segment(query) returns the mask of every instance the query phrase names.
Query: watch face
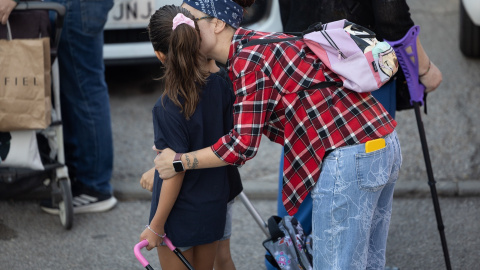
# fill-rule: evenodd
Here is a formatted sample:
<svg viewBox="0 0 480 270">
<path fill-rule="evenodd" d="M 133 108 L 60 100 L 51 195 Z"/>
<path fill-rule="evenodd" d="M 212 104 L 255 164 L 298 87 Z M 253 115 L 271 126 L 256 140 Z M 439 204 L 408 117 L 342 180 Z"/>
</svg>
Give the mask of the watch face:
<svg viewBox="0 0 480 270">
<path fill-rule="evenodd" d="M 183 165 L 181 161 L 174 161 L 173 164 L 174 168 L 176 172 L 180 172 L 184 171 Z"/>
</svg>

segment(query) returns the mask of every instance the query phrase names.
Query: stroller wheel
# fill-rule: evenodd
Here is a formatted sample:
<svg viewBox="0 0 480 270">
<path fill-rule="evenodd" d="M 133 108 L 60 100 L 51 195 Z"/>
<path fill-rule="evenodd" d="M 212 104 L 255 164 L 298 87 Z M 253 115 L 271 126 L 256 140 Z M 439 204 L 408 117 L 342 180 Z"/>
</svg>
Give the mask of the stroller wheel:
<svg viewBox="0 0 480 270">
<path fill-rule="evenodd" d="M 58 203 L 59 207 L 59 212 L 60 220 L 63 226 L 68 230 L 72 228 L 73 222 L 73 206 L 71 189 L 70 182 L 68 178 L 63 178 L 58 180 L 60 185 L 62 200 Z"/>
</svg>

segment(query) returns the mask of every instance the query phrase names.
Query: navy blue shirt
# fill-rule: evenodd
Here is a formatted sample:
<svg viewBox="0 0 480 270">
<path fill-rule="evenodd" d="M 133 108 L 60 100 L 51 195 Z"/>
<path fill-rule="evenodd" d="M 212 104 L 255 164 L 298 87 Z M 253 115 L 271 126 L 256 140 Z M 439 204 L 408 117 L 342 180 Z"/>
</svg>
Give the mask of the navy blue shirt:
<svg viewBox="0 0 480 270">
<path fill-rule="evenodd" d="M 218 73 L 211 74 L 208 78 L 205 86 L 200 95 L 200 100 L 190 120 L 186 120 L 180 110 L 167 96 L 158 100 L 153 109 L 154 142 L 157 149 L 170 148 L 178 153 L 184 153 L 204 148 L 212 145 L 221 137 L 229 132 L 233 125 L 233 117 L 232 108 L 235 98 L 230 81 L 225 70 L 221 69 Z M 165 224 L 165 232 L 175 246 L 180 247 L 194 246 L 214 242 L 223 237 L 226 217 L 226 208 L 229 197 L 229 188 L 227 167 L 223 167 L 197 170 L 188 170 L 185 174 L 182 186 L 179 195 Z M 156 170 L 151 204 L 150 223 L 156 211 L 163 181 Z"/>
</svg>

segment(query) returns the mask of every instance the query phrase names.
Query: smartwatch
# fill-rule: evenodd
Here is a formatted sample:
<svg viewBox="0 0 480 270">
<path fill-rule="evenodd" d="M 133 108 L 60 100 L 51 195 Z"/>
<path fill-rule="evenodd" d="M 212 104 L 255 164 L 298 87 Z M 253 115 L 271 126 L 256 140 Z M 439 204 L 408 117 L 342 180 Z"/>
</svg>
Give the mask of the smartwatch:
<svg viewBox="0 0 480 270">
<path fill-rule="evenodd" d="M 182 157 L 183 153 L 176 153 L 173 162 L 173 166 L 175 170 L 175 172 L 183 172 L 185 170 L 183 164 L 181 160 L 181 155 Z"/>
</svg>

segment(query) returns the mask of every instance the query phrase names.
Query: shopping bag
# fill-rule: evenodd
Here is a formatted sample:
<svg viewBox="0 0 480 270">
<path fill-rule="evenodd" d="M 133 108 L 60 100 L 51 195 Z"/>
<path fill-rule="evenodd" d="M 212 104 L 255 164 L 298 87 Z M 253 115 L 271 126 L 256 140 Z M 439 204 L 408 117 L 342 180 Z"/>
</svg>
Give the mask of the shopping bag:
<svg viewBox="0 0 480 270">
<path fill-rule="evenodd" d="M 38 38 L 36 39 L 22 39 L 0 40 L 0 131 L 7 131 L 31 129 L 44 129 L 50 125 L 51 119 L 51 81 L 50 74 L 51 70 L 50 51 L 50 38 Z"/>
<path fill-rule="evenodd" d="M 44 170 L 44 166 L 41 159 L 40 152 L 38 147 L 36 130 L 24 130 L 22 131 L 0 132 L 0 168 L 4 167 L 21 168 L 26 168 L 34 170 Z"/>
</svg>

